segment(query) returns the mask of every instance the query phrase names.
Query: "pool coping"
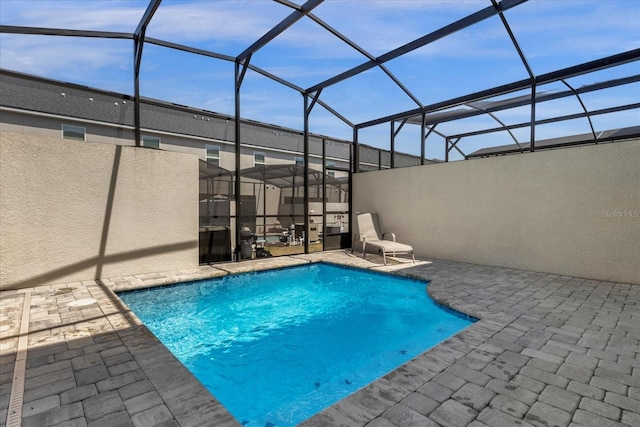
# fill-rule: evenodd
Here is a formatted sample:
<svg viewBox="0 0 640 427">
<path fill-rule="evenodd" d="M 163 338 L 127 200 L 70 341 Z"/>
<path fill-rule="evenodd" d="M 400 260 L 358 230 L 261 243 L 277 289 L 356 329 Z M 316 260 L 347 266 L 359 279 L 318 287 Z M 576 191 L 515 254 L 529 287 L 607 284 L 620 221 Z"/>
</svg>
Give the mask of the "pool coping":
<svg viewBox="0 0 640 427">
<path fill-rule="evenodd" d="M 486 292 L 492 287 L 516 284 L 514 294 L 522 293 L 525 285 L 533 290 L 556 283 L 600 285 L 604 288 L 622 286 L 631 302 L 622 302 L 620 313 L 631 312 L 616 325 L 630 342 L 625 352 L 612 345 L 611 354 L 622 353 L 630 367 L 625 375 L 611 374 L 611 365 L 599 372 L 600 364 L 591 367 L 592 378 L 605 376 L 596 389 L 603 390 L 600 403 L 618 402 L 618 422 L 640 420 L 640 381 L 632 375 L 640 373 L 640 337 L 627 330 L 629 322 L 640 317 L 640 287 L 502 268 L 435 260 L 412 263 L 397 262 L 385 267 L 372 254 L 368 260 L 342 251 L 334 251 L 203 267 L 188 271 L 152 274 L 1 292 L 2 301 L 18 315 L 26 293 L 32 296 L 27 373 L 28 404 L 23 405 L 22 425 L 36 425 L 46 417 L 64 421 L 84 418 L 88 424 L 128 419 L 133 425 L 152 425 L 159 421 L 180 425 L 203 425 L 236 426 L 240 425 L 179 361 L 158 341 L 117 296 L 115 292 L 245 272 L 298 265 L 319 261 L 387 272 L 430 282 L 427 292 L 438 303 L 479 319 L 476 323 L 303 422 L 303 426 L 348 425 L 403 425 L 407 418 L 446 424 L 447 419 L 461 425 L 497 420 L 514 420 L 511 414 L 487 404 L 464 406 L 449 387 L 456 388 L 452 383 L 442 384 L 447 376 L 456 378 L 457 394 L 481 381 L 470 378 L 461 379 L 452 374 L 469 367 L 457 363 L 477 351 L 496 361 L 509 355 L 508 369 L 517 368 L 509 378 L 518 378 L 524 368 L 538 369 L 562 366 L 580 349 L 598 355 L 609 364 L 605 351 L 582 336 L 596 331 L 574 325 L 565 332 L 558 326 L 546 326 L 543 318 L 526 301 L 513 305 L 506 303 Z M 537 390 L 538 399 L 522 402 L 530 409 L 518 419 L 522 425 L 561 416 L 548 408 L 549 402 L 539 400 L 546 391 Z M 15 366 L 18 340 L 22 335 L 14 329 L 1 342 L 0 355 L 5 379 L 9 366 Z M 479 388 L 482 393 L 500 394 L 501 374 L 487 371 L 488 367 L 478 372 L 473 369 L 466 374 L 490 380 Z M 112 413 L 97 413 L 89 403 L 99 399 L 102 393 L 112 399 L 117 391 L 122 402 Z M 63 369 L 75 378 L 74 385 L 93 390 L 83 398 L 69 399 L 73 389 L 71 382 L 51 382 L 52 373 L 62 378 Z M 576 336 L 573 344 L 564 344 L 575 351 L 557 350 L 558 342 L 549 339 L 550 331 Z M 553 312 L 551 293 L 539 290 L 539 311 Z M 96 299 L 94 306 L 71 310 L 68 302 L 88 297 Z M 87 358 L 99 359 L 108 373 L 96 376 L 99 364 L 86 367 Z M 588 409 L 573 408 L 569 418 L 578 424 Z M 444 387 L 452 393 L 443 401 L 429 391 Z M 136 395 L 134 388 L 140 384 L 150 384 L 145 393 Z M 459 419 L 461 406 L 476 415 Z M 503 338 L 521 334 L 517 344 L 510 344 Z M 111 365 L 116 358 L 126 359 L 125 351 L 132 356 L 123 364 Z M 557 381 L 565 385 L 576 380 L 566 375 Z M 63 315 L 75 320 L 75 326 L 64 324 Z M 427 411 L 424 399 L 439 404 Z M 6 419 L 9 411 L 0 406 L 0 417 Z M 421 410 L 413 403 L 418 398 L 423 399 Z M 545 347 L 545 339 L 555 346 L 553 351 Z M 153 394 L 153 405 L 143 400 Z M 130 371 L 118 372 L 125 363 Z M 48 315 L 40 312 L 47 303 Z M 527 359 L 524 367 L 515 362 Z M 529 384 L 526 393 L 535 393 Z M 59 371 L 51 372 L 54 366 L 61 366 Z M 533 332 L 544 336 L 536 340 Z"/>
</svg>

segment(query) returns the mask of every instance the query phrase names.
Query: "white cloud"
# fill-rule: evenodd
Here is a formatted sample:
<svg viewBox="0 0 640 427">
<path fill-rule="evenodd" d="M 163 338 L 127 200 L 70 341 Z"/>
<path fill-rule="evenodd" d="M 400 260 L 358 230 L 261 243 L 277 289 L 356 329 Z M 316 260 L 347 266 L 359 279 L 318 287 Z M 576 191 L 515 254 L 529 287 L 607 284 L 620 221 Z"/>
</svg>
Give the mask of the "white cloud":
<svg viewBox="0 0 640 427">
<path fill-rule="evenodd" d="M 132 49 L 126 42 L 113 40 L 107 41 L 57 37 L 53 39 L 42 36 L 25 36 L 2 34 L 0 38 L 2 49 L 2 55 L 0 55 L 0 67 L 13 69 L 28 73 L 50 75 L 64 73 L 64 75 L 90 77 L 85 74 L 102 69 L 107 69 L 119 71 L 132 69 Z"/>
<path fill-rule="evenodd" d="M 637 18 L 640 13 L 640 2 L 624 0 L 611 0 L 604 2 L 591 0 L 545 2 L 544 1 L 530 2 L 512 11 L 507 11 L 506 15 L 516 36 L 521 43 L 526 54 L 532 58 L 573 57 L 583 55 L 597 56 L 608 55 L 632 49 L 640 37 L 640 27 L 637 22 Z"/>
<path fill-rule="evenodd" d="M 398 0 L 394 1 L 377 0 L 369 1 L 356 1 L 347 0 L 324 2 L 313 12 L 348 37 L 375 56 L 383 54 L 429 33 L 451 22 L 489 5 L 488 2 L 475 0 L 469 1 Z"/>
<path fill-rule="evenodd" d="M 130 76 L 133 61 L 132 42 L 127 40 L 8 34 L 0 34 L 1 45 L 0 66 L 8 69 L 115 90 L 126 87 L 129 92 L 131 84 L 116 83 L 117 87 L 112 85 L 104 86 L 105 82 L 123 80 L 120 74 L 125 73 Z M 127 32 L 134 28 L 144 11 L 144 7 L 133 7 L 132 2 L 118 1 L 97 1 L 89 2 L 67 1 L 42 1 L 38 0 L 24 1 L 0 0 L 1 23 L 5 25 Z M 104 77 L 109 73 L 114 77 Z"/>
<path fill-rule="evenodd" d="M 0 11 L 2 15 L 2 24 L 9 25 L 32 26 L 36 27 L 110 31 L 121 32 L 133 32 L 137 26 L 146 8 L 147 2 L 143 1 L 134 2 L 118 0 L 106 1 L 102 0 L 82 1 L 19 0 L 21 1 L 3 0 L 0 3 Z"/>
<path fill-rule="evenodd" d="M 283 7 L 274 7 L 273 2 L 253 1 L 204 1 L 168 3 L 160 6 L 148 28 L 148 34 L 153 37 L 166 39 L 179 42 L 198 41 L 208 41 L 213 44 L 231 42 L 252 42 L 261 36 L 287 14 L 282 14 Z"/>
</svg>

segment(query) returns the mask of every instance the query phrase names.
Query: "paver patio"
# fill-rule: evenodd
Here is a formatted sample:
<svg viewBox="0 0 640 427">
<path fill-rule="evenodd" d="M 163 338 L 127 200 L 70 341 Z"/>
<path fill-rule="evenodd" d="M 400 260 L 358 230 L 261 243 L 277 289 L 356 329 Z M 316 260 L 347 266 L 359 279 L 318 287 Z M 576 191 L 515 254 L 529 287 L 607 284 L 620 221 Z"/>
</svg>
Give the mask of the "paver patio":
<svg viewBox="0 0 640 427">
<path fill-rule="evenodd" d="M 421 261 L 416 264 L 397 262 L 382 267 L 380 258 L 336 251 L 202 267 L 193 270 L 45 286 L 0 293 L 0 422 L 12 426 L 235 426 L 240 425 L 208 391 L 167 351 L 115 295 L 114 290 L 134 289 L 250 270 L 300 264 L 319 260 L 388 271 L 431 281 L 427 291 L 436 301 L 482 320 L 303 423 L 304 426 L 522 426 L 640 426 L 640 285 L 604 282 L 542 273 L 437 260 Z"/>
</svg>

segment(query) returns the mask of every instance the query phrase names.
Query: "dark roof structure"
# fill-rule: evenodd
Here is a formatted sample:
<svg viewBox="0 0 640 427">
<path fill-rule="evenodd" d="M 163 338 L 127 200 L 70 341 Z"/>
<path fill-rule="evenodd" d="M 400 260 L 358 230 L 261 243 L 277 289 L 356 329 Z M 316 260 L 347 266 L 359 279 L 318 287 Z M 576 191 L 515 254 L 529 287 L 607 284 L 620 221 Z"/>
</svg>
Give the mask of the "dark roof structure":
<svg viewBox="0 0 640 427">
<path fill-rule="evenodd" d="M 481 135 L 506 132 L 520 151 L 532 151 L 547 146 L 540 143 L 536 128 L 544 124 L 582 119 L 589 125 L 590 136 L 577 138 L 583 142 L 597 142 L 602 136 L 602 129 L 597 129 L 592 120 L 595 116 L 640 110 L 640 90 L 634 101 L 602 108 L 584 101 L 583 95 L 617 87 L 627 87 L 632 92 L 637 89 L 640 78 L 637 68 L 624 66 L 640 60 L 640 48 L 624 50 L 582 63 L 537 74 L 531 65 L 526 46 L 519 43 L 509 17 L 510 11 L 523 7 L 527 0 L 490 0 L 478 2 L 474 12 L 450 22 L 380 55 L 375 55 L 345 35 L 315 13 L 322 8 L 324 0 L 309 0 L 302 2 L 275 0 L 274 4 L 286 11 L 286 16 L 241 51 L 232 55 L 147 36 L 147 30 L 156 14 L 163 6 L 163 0 L 150 0 L 136 27 L 123 32 L 31 27 L 12 25 L 0 25 L 0 33 L 10 34 L 128 40 L 133 42 L 133 93 L 127 100 L 126 108 L 87 111 L 70 103 L 65 107 L 68 114 L 81 116 L 94 114 L 120 121 L 135 128 L 136 140 L 140 145 L 140 127 L 161 128 L 171 122 L 171 114 L 192 114 L 174 105 L 170 114 L 163 106 L 140 97 L 140 70 L 144 46 L 152 45 L 228 62 L 235 66 L 235 114 L 224 119 L 217 116 L 215 130 L 207 124 L 214 116 L 196 114 L 188 129 L 172 129 L 176 131 L 237 141 L 242 133 L 249 132 L 241 123 L 229 120 L 240 116 L 242 103 L 240 91 L 249 70 L 302 95 L 304 99 L 304 128 L 300 131 L 304 140 L 304 151 L 309 153 L 309 129 L 310 115 L 314 108 L 322 108 L 353 130 L 353 143 L 358 147 L 360 131 L 383 124 L 390 124 L 390 152 L 396 153 L 395 139 L 406 123 L 420 128 L 420 138 L 413 148 L 419 155 L 421 165 L 426 163 L 425 140 L 439 135 L 445 142 L 445 161 L 449 161 L 449 153 L 456 151 L 463 158 L 475 157 L 478 152 L 468 155 L 462 151 L 460 140 Z M 397 77 L 389 65 L 398 59 L 409 60 L 412 53 L 489 20 L 500 25 L 493 27 L 503 32 L 503 37 L 519 59 L 521 69 L 525 71 L 526 78 L 434 103 L 426 103 L 411 89 L 411 85 Z M 363 59 L 360 63 L 323 80 L 304 87 L 276 73 L 257 66 L 252 59 L 257 52 L 265 48 L 299 22 L 311 23 L 349 48 L 358 52 Z M 416 107 L 372 120 L 358 123 L 324 98 L 322 92 L 341 83 L 363 75 L 371 69 L 381 72 Z M 581 112 L 560 113 L 550 117 L 540 117 L 536 109 L 547 102 L 569 97 L 574 98 L 581 107 Z M 442 124 L 448 122 L 460 122 L 475 116 L 487 116 L 496 125 L 464 132 L 444 130 Z M 577 87 L 570 79 L 617 67 L 621 69 L 622 76 Z M 528 107 L 528 120 L 511 123 L 497 116 L 499 112 L 520 110 Z M 41 102 L 46 94 L 46 84 L 31 82 L 31 93 Z M 21 108 L 36 108 L 27 96 Z M 354 149 L 354 164 L 359 165 L 360 149 Z M 515 129 L 527 129 L 526 137 L 516 136 Z M 609 138 L 623 137 L 624 132 L 614 133 Z M 344 93 L 345 97 L 357 98 L 357 94 Z M 279 137 L 277 144 L 285 143 Z M 395 156 L 391 155 L 391 168 Z M 97 94 L 94 103 L 102 96 Z M 566 89 L 558 90 L 559 84 Z"/>
<path fill-rule="evenodd" d="M 141 125 L 160 129 L 167 123 L 176 124 L 163 106 L 140 97 L 140 68 L 144 46 L 152 45 L 233 63 L 235 67 L 236 114 L 227 118 L 214 129 L 207 127 L 206 114 L 201 126 L 195 125 L 196 117 L 185 130 L 172 129 L 181 132 L 190 132 L 235 141 L 243 131 L 240 126 L 227 126 L 227 120 L 239 120 L 241 101 L 240 90 L 247 72 L 251 71 L 301 94 L 305 99 L 304 120 L 305 128 L 296 132 L 309 135 L 310 114 L 314 108 L 321 107 L 353 129 L 354 143 L 358 144 L 358 133 L 364 129 L 386 123 L 390 124 L 391 151 L 395 153 L 394 140 L 406 123 L 420 127 L 421 137 L 413 151 L 420 152 L 421 163 L 425 163 L 425 147 L 427 138 L 437 135 L 445 140 L 445 161 L 449 159 L 449 152 L 457 151 L 463 158 L 474 157 L 461 151 L 460 139 L 493 133 L 508 133 L 520 151 L 524 147 L 531 152 L 540 147 L 535 127 L 545 124 L 580 119 L 589 124 L 591 136 L 579 140 L 597 142 L 602 129 L 597 129 L 592 122 L 594 116 L 640 109 L 640 94 L 636 101 L 604 108 L 592 107 L 582 99 L 585 94 L 617 87 L 628 87 L 632 92 L 637 89 L 640 76 L 636 69 L 622 66 L 640 60 L 640 48 L 622 51 L 593 60 L 537 75 L 527 54 L 527 48 L 518 43 L 517 34 L 508 18 L 511 10 L 522 7 L 528 0 L 491 0 L 477 3 L 477 10 L 382 54 L 375 55 L 320 18 L 314 11 L 322 9 L 323 0 L 310 0 L 303 2 L 276 0 L 276 4 L 289 14 L 243 50 L 231 55 L 151 37 L 146 33 L 157 12 L 163 8 L 163 0 L 150 0 L 136 27 L 123 32 L 31 27 L 12 25 L 0 25 L 0 33 L 11 34 L 127 40 L 133 41 L 134 74 L 133 81 L 134 92 L 117 111 L 112 108 L 101 111 L 95 108 L 89 110 L 67 103 L 68 114 L 80 117 L 93 114 L 103 119 L 111 117 L 135 128 L 139 144 Z M 395 75 L 389 64 L 416 51 L 488 20 L 499 20 L 502 30 L 526 73 L 526 78 L 435 103 L 425 104 L 406 82 Z M 262 50 L 297 23 L 304 21 L 311 22 L 363 57 L 362 62 L 328 78 L 305 87 L 254 64 L 253 55 Z M 340 107 L 325 101 L 322 91 L 374 69 L 379 70 L 414 104 L 415 108 L 364 122 L 357 123 L 341 111 Z M 583 111 L 541 118 L 536 113 L 536 107 L 546 102 L 568 97 L 576 98 Z M 442 123 L 457 122 L 476 116 L 488 116 L 496 125 L 465 132 L 442 131 Z M 621 77 L 575 87 L 568 79 L 616 67 L 623 67 Z M 513 123 L 497 116 L 497 112 L 518 110 L 524 107 L 530 109 L 529 120 Z M 21 108 L 36 108 L 30 97 L 25 97 Z M 515 136 L 514 129 L 527 129 L 527 137 Z M 44 98 L 37 95 L 37 87 L 31 93 L 40 103 Z M 181 114 L 179 106 L 172 105 L 172 114 Z M 46 84 L 42 83 L 42 96 L 47 94 Z M 358 164 L 358 149 L 354 163 Z M 94 102 L 103 95 L 97 94 Z M 566 88 L 558 91 L 558 85 Z"/>
</svg>

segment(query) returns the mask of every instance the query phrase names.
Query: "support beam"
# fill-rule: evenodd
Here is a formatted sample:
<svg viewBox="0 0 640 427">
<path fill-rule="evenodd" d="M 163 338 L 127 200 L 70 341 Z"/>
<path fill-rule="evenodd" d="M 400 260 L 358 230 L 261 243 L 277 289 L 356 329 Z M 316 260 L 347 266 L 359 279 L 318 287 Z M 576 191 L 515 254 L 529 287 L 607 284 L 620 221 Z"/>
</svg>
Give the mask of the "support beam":
<svg viewBox="0 0 640 427">
<path fill-rule="evenodd" d="M 398 135 L 400 131 L 404 126 L 407 122 L 407 120 L 402 120 L 400 124 L 397 128 L 394 133 L 394 136 L 396 136 Z"/>
<path fill-rule="evenodd" d="M 349 187 L 348 196 L 348 208 L 349 238 L 349 242 L 353 243 L 354 224 L 353 217 L 354 214 L 353 209 L 353 173 L 354 155 L 355 143 L 357 140 L 355 137 L 356 130 L 354 126 L 354 144 L 349 144 L 349 164 L 350 166 L 348 174 L 348 183 Z"/>
<path fill-rule="evenodd" d="M 303 96 L 307 96 L 312 98 L 312 101 L 307 107 L 305 102 L 305 113 L 308 117 L 310 114 L 319 98 L 322 91 L 321 90 L 314 94 L 315 95 L 309 94 L 303 94 Z"/>
<path fill-rule="evenodd" d="M 570 89 L 577 99 L 586 115 L 592 134 L 595 141 L 597 138 L 596 133 L 590 116 L 589 112 L 576 89 L 575 89 L 567 82 L 564 79 L 560 81 Z"/>
<path fill-rule="evenodd" d="M 543 85 L 549 83 L 556 82 L 562 79 L 573 77 L 609 68 L 640 60 L 640 48 L 624 52 L 541 75 L 535 78 L 537 85 Z M 455 98 L 425 106 L 424 109 L 427 113 L 438 111 L 462 105 L 466 103 L 475 102 L 502 95 L 523 90 L 530 89 L 531 85 L 531 79 L 525 79 Z M 418 116 L 422 113 L 423 109 L 413 109 L 407 111 L 356 124 L 357 128 L 363 128 L 378 125 L 393 120 L 401 120 L 408 117 Z"/>
<path fill-rule="evenodd" d="M 303 240 L 304 242 L 304 253 L 309 254 L 309 247 L 310 235 L 309 231 L 310 227 L 309 208 L 309 116 L 315 102 L 309 103 L 309 95 L 303 95 L 304 105 L 304 133 L 303 137 L 304 173 L 303 181 L 304 185 L 303 194 L 304 223 L 303 227 L 305 235 Z"/>
<path fill-rule="evenodd" d="M 493 6 L 489 6 L 479 11 L 439 29 L 374 59 L 368 61 L 342 73 L 309 88 L 307 91 L 313 92 L 321 88 L 325 88 L 347 79 L 382 64 L 457 32 L 461 30 L 476 24 L 497 14 L 523 3 L 528 0 L 503 0 L 500 4 L 499 10 Z"/>
<path fill-rule="evenodd" d="M 244 51 L 237 57 L 237 61 L 242 61 L 263 47 L 299 20 L 324 1 L 322 0 L 309 0 L 298 10 L 296 10 L 269 31 Z"/>
<path fill-rule="evenodd" d="M 469 107 L 475 109 L 484 113 L 490 116 L 493 120 L 497 122 L 501 125 L 503 129 L 507 131 L 513 140 L 516 145 L 520 148 L 521 152 L 523 152 L 523 150 L 519 142 L 511 130 L 512 129 L 509 129 L 507 125 L 494 114 L 490 111 L 484 110 L 479 107 L 472 104 L 465 104 Z"/>
<path fill-rule="evenodd" d="M 500 10 L 499 16 L 507 33 L 519 56 L 530 78 L 535 78 L 535 75 L 532 70 L 523 51 L 522 50 L 506 18 Z M 500 9 L 500 5 L 497 2 L 497 0 L 490 0 L 496 9 Z"/>
<path fill-rule="evenodd" d="M 153 38 L 146 38 L 145 42 L 159 46 L 213 58 L 233 62 L 235 62 L 235 58 L 230 56 L 188 46 Z M 287 87 L 301 93 L 305 93 L 304 89 L 292 83 L 249 63 L 247 66 L 249 70 L 251 70 Z M 350 127 L 354 127 L 354 124 L 330 106 L 321 100 L 316 95 L 315 101 L 332 114 Z"/>
<path fill-rule="evenodd" d="M 425 164 L 426 146 L 426 115 L 424 111 L 423 112 L 422 116 L 421 133 L 421 151 L 420 164 L 423 165 Z"/>
<path fill-rule="evenodd" d="M 443 115 L 437 112 L 427 115 L 427 124 L 440 123 L 468 118 L 487 113 L 492 113 L 529 105 L 532 100 L 529 95 L 515 97 L 510 99 L 504 99 L 493 102 L 485 102 L 465 103 L 460 106 L 470 107 L 466 110 L 459 109 L 455 114 L 447 114 Z M 544 92 L 538 92 L 536 99 L 538 103 L 550 101 L 576 95 L 624 85 L 633 83 L 640 82 L 640 75 L 632 76 L 585 85 L 575 89 L 575 94 L 572 90 Z M 414 124 L 419 124 L 415 116 L 404 120 Z"/>
<path fill-rule="evenodd" d="M 364 56 L 371 61 L 375 61 L 375 57 L 363 48 L 313 14 L 309 12 L 308 17 L 311 19 L 334 36 Z M 378 64 L 379 68 L 409 97 L 418 107 L 422 107 L 423 105 L 420 101 L 384 64 Z"/>
<path fill-rule="evenodd" d="M 449 137 L 446 137 L 445 140 L 445 160 L 443 161 L 448 162 L 449 160 L 449 147 L 450 143 L 449 141 Z"/>
<path fill-rule="evenodd" d="M 531 115 L 530 124 L 531 122 L 530 129 L 530 146 L 529 151 L 534 153 L 535 149 L 535 137 L 536 115 L 536 83 L 537 82 L 533 81 L 531 87 Z"/>
<path fill-rule="evenodd" d="M 327 143 L 325 138 L 322 138 L 322 152 L 321 150 L 322 158 L 322 178 L 321 182 L 322 184 L 322 206 L 323 228 L 326 233 L 327 215 L 327 193 L 326 195 L 327 187 L 326 183 L 327 171 L 326 148 Z M 323 251 L 326 250 L 326 238 L 324 238 L 322 243 L 323 247 Z"/>
<path fill-rule="evenodd" d="M 360 154 L 359 151 L 358 133 L 359 129 L 357 127 L 353 127 L 353 148 L 354 152 L 353 157 L 354 161 L 353 164 L 352 173 L 359 173 Z"/>
<path fill-rule="evenodd" d="M 231 62 L 235 62 L 235 57 L 230 56 L 209 51 L 184 45 L 155 38 L 147 37 L 145 41 L 150 44 L 190 53 L 213 58 L 227 61 Z"/>
<path fill-rule="evenodd" d="M 239 69 L 239 73 L 236 76 L 236 85 L 241 86 L 247 71 L 249 68 L 250 61 L 251 59 L 251 55 L 250 55 L 244 60 L 240 61 L 236 61 L 236 65 L 237 67 L 242 66 L 242 69 L 236 68 L 237 72 Z"/>
<path fill-rule="evenodd" d="M 150 1 L 134 33 L 137 36 L 144 35 L 147 27 L 161 3 L 162 0 L 150 0 Z"/>
<path fill-rule="evenodd" d="M 449 135 L 451 138 L 475 136 L 494 133 L 502 131 L 523 128 L 530 126 L 530 121 L 529 121 L 498 127 L 490 128 L 464 133 Z M 636 109 L 640 109 L 640 103 L 632 103 L 623 105 L 590 111 L 588 116 L 594 116 Z M 583 112 L 560 116 L 544 119 L 537 119 L 535 125 L 541 125 L 583 118 L 587 117 L 587 113 Z"/>
<path fill-rule="evenodd" d="M 240 117 L 241 113 L 240 94 L 243 74 L 242 70 L 246 71 L 246 64 L 248 64 L 250 58 L 248 58 L 243 66 L 238 60 L 235 65 L 234 93 L 235 103 L 235 186 L 234 190 L 235 202 L 235 246 L 234 250 L 236 255 L 236 260 L 240 261 L 241 232 L 240 234 L 241 200 L 241 148 L 240 144 L 241 138 L 241 121 Z M 242 65 L 243 70 L 240 69 Z"/>
<path fill-rule="evenodd" d="M 12 34 L 33 35 L 59 36 L 76 37 L 96 38 L 117 39 L 133 39 L 135 34 L 131 33 L 121 32 L 99 31 L 83 30 L 61 29 L 52 28 L 32 27 L 0 25 L 0 33 Z"/>
<path fill-rule="evenodd" d="M 457 147 L 457 143 L 462 139 L 460 138 L 455 138 L 447 137 L 445 138 L 446 144 L 445 158 L 445 162 L 449 162 L 449 152 L 453 149 L 455 148 L 465 159 L 466 155 Z M 454 138 L 456 140 L 452 142 L 451 142 Z"/>
<path fill-rule="evenodd" d="M 142 146 L 141 135 L 140 87 L 139 78 L 142 59 L 142 54 L 145 41 L 146 29 L 162 0 L 151 0 L 133 35 L 134 45 L 134 106 L 135 142 L 136 146 Z"/>
<path fill-rule="evenodd" d="M 455 140 L 451 145 L 449 150 L 451 150 L 455 148 L 465 159 L 467 158 L 466 154 L 456 145 L 460 142 L 461 138 L 455 138 Z"/>
<path fill-rule="evenodd" d="M 390 144 L 390 167 L 391 169 L 395 168 L 395 137 L 397 134 L 394 129 L 395 122 L 391 120 L 390 125 L 390 137 L 391 135 Z"/>
</svg>

